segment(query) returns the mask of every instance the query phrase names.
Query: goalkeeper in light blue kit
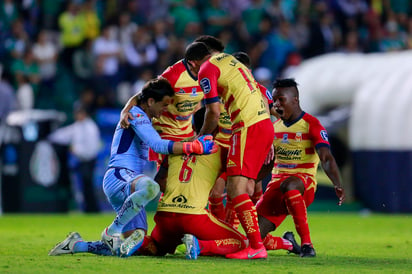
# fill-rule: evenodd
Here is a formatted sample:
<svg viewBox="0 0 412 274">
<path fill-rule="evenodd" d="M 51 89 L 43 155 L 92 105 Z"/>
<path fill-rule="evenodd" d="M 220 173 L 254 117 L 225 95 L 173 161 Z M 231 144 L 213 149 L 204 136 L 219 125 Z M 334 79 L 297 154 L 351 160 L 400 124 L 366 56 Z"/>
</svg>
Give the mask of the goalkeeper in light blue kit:
<svg viewBox="0 0 412 274">
<path fill-rule="evenodd" d="M 107 170 L 103 180 L 103 190 L 117 214 L 113 222 L 102 232 L 102 241 L 92 242 L 85 242 L 77 232 L 70 233 L 66 239 L 58 244 L 50 251 L 48 255 L 56 255 L 86 252 L 103 255 L 112 255 L 130 256 L 138 248 L 147 230 L 146 214 L 144 209 L 145 205 L 157 196 L 160 190 L 159 185 L 151 178 L 143 174 L 143 169 L 148 161 L 148 153 L 149 147 L 157 153 L 168 154 L 209 154 L 217 151 L 217 147 L 213 141 L 211 135 L 205 135 L 192 142 L 176 142 L 162 139 L 152 126 L 151 119 L 160 115 L 171 102 L 174 92 L 167 79 L 160 78 L 151 80 L 146 83 L 137 99 L 137 104 L 130 111 L 134 118 L 130 123 L 130 127 L 126 129 L 121 128 L 119 123 L 115 131 L 111 148 L 111 154 Z"/>
</svg>

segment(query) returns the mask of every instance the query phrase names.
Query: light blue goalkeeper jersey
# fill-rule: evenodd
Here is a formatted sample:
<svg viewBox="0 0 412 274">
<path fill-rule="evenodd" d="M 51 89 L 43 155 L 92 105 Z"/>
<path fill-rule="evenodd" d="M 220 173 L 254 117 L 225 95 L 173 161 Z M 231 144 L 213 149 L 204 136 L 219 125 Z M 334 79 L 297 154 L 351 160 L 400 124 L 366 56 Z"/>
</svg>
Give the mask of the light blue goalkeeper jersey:
<svg viewBox="0 0 412 274">
<path fill-rule="evenodd" d="M 166 140 L 162 139 L 153 127 L 151 121 L 145 112 L 139 107 L 134 106 L 130 111 L 134 118 L 133 120 L 129 120 L 131 126 L 127 129 L 120 128 L 120 122 L 116 127 L 111 147 L 111 154 L 108 167 L 111 168 L 126 168 L 139 174 L 143 174 L 143 169 L 148 160 L 148 155 L 149 147 L 157 153 L 166 154 L 171 154 L 173 151 L 173 141 Z"/>
</svg>

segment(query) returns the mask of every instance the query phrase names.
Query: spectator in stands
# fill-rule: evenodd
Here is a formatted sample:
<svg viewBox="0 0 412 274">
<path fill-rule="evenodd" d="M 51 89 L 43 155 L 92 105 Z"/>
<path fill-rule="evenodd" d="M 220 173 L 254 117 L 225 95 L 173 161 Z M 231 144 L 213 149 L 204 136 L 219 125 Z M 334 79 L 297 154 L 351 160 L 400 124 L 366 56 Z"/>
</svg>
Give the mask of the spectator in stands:
<svg viewBox="0 0 412 274">
<path fill-rule="evenodd" d="M 55 108 L 53 97 L 54 97 L 55 82 L 57 69 L 57 62 L 58 50 L 56 45 L 50 40 L 49 34 L 46 30 L 42 30 L 38 35 L 37 41 L 33 47 L 33 54 L 35 59 L 39 66 L 39 78 L 40 76 L 39 92 L 37 96 L 36 101 L 38 103 L 37 107 L 42 108 Z"/>
<path fill-rule="evenodd" d="M 101 35 L 94 41 L 93 50 L 93 54 L 95 58 L 96 72 L 97 80 L 96 78 L 97 90 L 101 100 L 103 100 L 102 104 L 108 106 L 115 106 L 116 101 L 115 98 L 115 91 L 120 79 L 119 70 L 119 65 L 121 53 L 121 49 L 120 44 L 116 38 L 112 36 L 114 25 L 106 25 L 103 29 Z"/>
<path fill-rule="evenodd" d="M 80 47 L 85 37 L 85 30 L 84 21 L 80 13 L 80 6 L 74 1 L 69 1 L 66 10 L 60 15 L 58 19 L 59 27 L 61 34 L 61 44 L 63 48 L 62 55 L 62 60 L 66 66 L 71 72 L 72 64 L 72 57 L 76 49 Z"/>
<path fill-rule="evenodd" d="M 100 27 L 101 23 L 97 13 L 97 11 L 95 7 L 95 0 L 88 0 L 83 3 L 81 8 L 82 8 L 80 15 L 82 17 L 84 26 L 84 38 L 87 39 L 95 39 L 99 36 L 100 32 Z"/>
<path fill-rule="evenodd" d="M 158 58 L 158 54 L 156 46 L 153 42 L 150 32 L 144 27 L 139 27 L 136 32 L 134 32 L 132 37 L 132 41 L 123 46 L 124 55 L 126 59 L 128 66 L 128 79 L 132 82 L 136 81 L 137 77 L 142 73 L 142 71 L 149 68 L 153 70 L 156 68 L 155 64 Z"/>
<path fill-rule="evenodd" d="M 84 202 L 84 212 L 89 213 L 99 212 L 99 208 L 93 182 L 94 171 L 97 157 L 101 147 L 100 131 L 97 125 L 89 115 L 85 107 L 79 103 L 74 106 L 74 112 L 75 122 L 65 127 L 58 129 L 49 136 L 49 140 L 54 143 L 70 146 L 70 151 L 72 156 L 71 167 L 73 174 L 73 178 L 79 177 L 81 182 L 82 189 L 81 190 Z"/>
</svg>

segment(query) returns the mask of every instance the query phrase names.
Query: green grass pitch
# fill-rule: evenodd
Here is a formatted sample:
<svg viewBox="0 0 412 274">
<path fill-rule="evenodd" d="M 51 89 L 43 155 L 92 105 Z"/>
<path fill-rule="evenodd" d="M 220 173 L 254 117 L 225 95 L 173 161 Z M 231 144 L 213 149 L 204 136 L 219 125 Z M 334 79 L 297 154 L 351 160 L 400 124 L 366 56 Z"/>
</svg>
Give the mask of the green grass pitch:
<svg viewBox="0 0 412 274">
<path fill-rule="evenodd" d="M 302 258 L 284 251 L 269 251 L 268 259 L 247 261 L 231 260 L 219 257 L 201 257 L 195 261 L 185 260 L 184 255 L 169 255 L 165 257 L 131 257 L 126 259 L 85 254 L 66 255 L 51 257 L 47 255 L 48 251 L 71 231 L 78 231 L 85 240 L 99 240 L 101 231 L 113 220 L 114 214 L 83 215 L 76 213 L 43 215 L 39 214 L 27 215 L 7 214 L 0 217 L 0 273 L 176 273 L 318 273 L 412 273 L 412 215 L 397 215 L 375 214 L 361 215 L 357 213 L 331 212 L 309 212 L 309 221 L 312 237 L 317 253 L 317 258 Z M 281 235 L 288 229 L 294 231 L 290 216 L 281 227 L 272 234 Z M 148 213 L 149 227 L 153 228 L 153 213 Z"/>
</svg>

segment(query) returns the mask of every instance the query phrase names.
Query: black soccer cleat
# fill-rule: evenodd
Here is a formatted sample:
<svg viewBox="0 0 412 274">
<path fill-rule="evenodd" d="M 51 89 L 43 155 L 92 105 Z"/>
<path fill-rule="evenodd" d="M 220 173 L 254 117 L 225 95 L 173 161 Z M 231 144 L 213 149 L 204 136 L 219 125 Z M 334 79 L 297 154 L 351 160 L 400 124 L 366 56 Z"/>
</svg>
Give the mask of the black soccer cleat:
<svg viewBox="0 0 412 274">
<path fill-rule="evenodd" d="M 296 242 L 293 232 L 288 231 L 283 234 L 282 238 L 287 240 L 291 242 L 293 247 L 293 249 L 288 251 L 290 253 L 299 254 L 297 255 L 301 254 L 301 249 L 300 245 Z"/>
<path fill-rule="evenodd" d="M 312 245 L 310 244 L 305 244 L 303 245 L 302 246 L 300 256 L 303 257 L 315 257 L 316 255 L 316 253 Z"/>
</svg>

